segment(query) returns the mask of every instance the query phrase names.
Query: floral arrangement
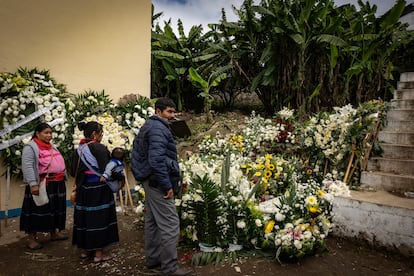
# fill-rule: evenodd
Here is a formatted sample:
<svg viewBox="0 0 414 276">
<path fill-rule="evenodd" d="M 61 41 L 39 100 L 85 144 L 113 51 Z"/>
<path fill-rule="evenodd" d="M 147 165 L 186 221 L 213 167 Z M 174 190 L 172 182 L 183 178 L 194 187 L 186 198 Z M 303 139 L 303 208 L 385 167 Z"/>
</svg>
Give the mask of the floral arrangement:
<svg viewBox="0 0 414 276">
<path fill-rule="evenodd" d="M 185 189 L 181 198 L 176 200 L 183 228 L 182 235 L 185 241 L 193 244 L 200 243 L 203 247 L 207 242 L 215 246 L 210 253 L 203 252 L 195 257 L 197 264 L 209 259 L 214 260 L 220 259 L 224 252 L 232 252 L 232 244 L 237 243 L 244 248 L 273 249 L 278 260 L 304 257 L 324 248 L 326 238 L 332 226 L 333 215 L 331 206 L 334 196 L 349 196 L 349 188 L 341 179 L 345 173 L 334 157 L 339 155 L 341 161 L 348 156 L 351 142 L 350 135 L 359 130 L 362 137 L 373 122 L 365 118 L 379 108 L 374 102 L 370 111 L 368 115 L 365 106 L 355 109 L 350 106 L 334 108 L 332 113 L 318 114 L 301 123 L 297 122 L 293 111 L 285 108 L 275 116 L 273 120 L 265 119 L 253 113 L 245 122 L 246 127 L 242 131 L 223 136 L 219 133 L 214 136 L 207 136 L 199 145 L 199 153 L 191 156 L 186 160 L 181 160 L 180 166 L 182 170 Z M 200 234 L 199 219 L 211 215 L 216 221 L 208 226 L 218 228 L 214 235 Z M 208 182 L 216 200 L 215 208 L 206 207 L 205 191 L 197 188 L 200 182 Z M 280 148 L 289 149 L 289 156 L 280 152 Z M 335 164 L 322 169 L 327 160 Z M 309 150 L 310 154 L 303 153 L 303 149 Z M 215 255 L 207 258 L 206 254 Z M 355 124 L 359 125 L 356 131 Z"/>
<path fill-rule="evenodd" d="M 75 149 L 83 135 L 79 130 L 77 126 L 80 121 L 96 121 L 103 125 L 104 134 L 102 143 L 107 146 L 109 151 L 116 147 L 122 147 L 126 152 L 126 156 L 129 157 L 129 153 L 132 148 L 133 139 L 140 128 L 148 117 L 154 114 L 154 110 L 150 99 L 134 94 L 126 96 L 120 99 L 119 104 L 114 104 L 104 92 L 87 91 L 75 97 L 69 108 L 71 116 L 73 135 L 72 139 Z"/>
<path fill-rule="evenodd" d="M 67 114 L 65 104 L 69 96 L 64 85 L 57 83 L 50 75 L 48 71 L 35 69 L 28 70 L 21 67 L 16 73 L 0 73 L 0 92 L 1 96 L 0 113 L 0 154 L 6 166 L 10 167 L 13 175 L 20 175 L 21 171 L 21 151 L 24 143 L 27 143 L 32 137 L 35 126 L 41 122 L 46 122 L 54 127 L 53 139 L 56 146 L 64 145 L 67 138 L 68 126 L 66 119 Z"/>
</svg>

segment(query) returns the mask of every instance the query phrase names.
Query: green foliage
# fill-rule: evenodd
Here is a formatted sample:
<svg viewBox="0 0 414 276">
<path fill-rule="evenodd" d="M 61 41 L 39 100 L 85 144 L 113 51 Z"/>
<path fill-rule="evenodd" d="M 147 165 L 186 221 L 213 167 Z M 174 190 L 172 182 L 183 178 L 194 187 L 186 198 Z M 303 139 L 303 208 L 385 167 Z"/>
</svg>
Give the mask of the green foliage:
<svg viewBox="0 0 414 276">
<path fill-rule="evenodd" d="M 100 91 L 101 92 L 91 90 L 87 90 L 82 93 L 75 96 L 74 101 L 75 108 L 71 115 L 73 122 L 79 122 L 84 118 L 93 115 L 97 115 L 105 113 L 111 113 L 111 109 L 113 109 L 114 105 L 112 101 L 109 97 L 109 95 L 105 94 L 104 90 Z"/>
<path fill-rule="evenodd" d="M 216 71 L 212 72 L 209 76 L 207 80 L 203 79 L 203 78 L 193 67 L 189 67 L 189 73 L 190 77 L 193 84 L 200 89 L 199 97 L 203 98 L 204 102 L 204 113 L 206 114 L 207 122 L 210 122 L 211 120 L 210 110 L 214 99 L 210 92 L 211 89 L 219 85 L 221 81 L 227 78 L 227 74 L 223 72 L 227 70 L 226 68 L 221 68 Z"/>
<path fill-rule="evenodd" d="M 218 217 L 222 215 L 222 203 L 220 200 L 220 189 L 217 189 L 216 184 L 205 175 L 202 178 L 198 176 L 193 181 L 194 190 L 199 191 L 198 194 L 201 198 L 196 198 L 188 204 L 190 208 L 189 212 L 196 217 L 194 222 L 198 237 L 199 240 L 207 244 L 213 245 L 220 244 L 220 225 L 218 222 Z"/>
<path fill-rule="evenodd" d="M 199 266 L 210 264 L 218 265 L 222 263 L 222 262 L 226 260 L 226 252 L 220 251 L 222 252 L 198 252 L 193 255 L 192 260 L 192 265 Z"/>
<path fill-rule="evenodd" d="M 257 3 L 250 1 L 243 1 L 242 6 L 233 9 L 238 18 L 235 22 L 228 22 L 224 10 L 219 24 L 209 24 L 210 29 L 206 34 L 202 35 L 202 29 L 195 25 L 189 35 L 185 36 L 181 29 L 178 36 L 174 35 L 168 21 L 164 30 L 155 27 L 153 38 L 153 56 L 158 60 L 163 60 L 164 64 L 153 66 L 153 93 L 162 86 L 166 88 L 164 95 L 174 91 L 183 99 L 193 99 L 183 103 L 186 108 L 194 108 L 194 98 L 196 94 L 189 81 L 190 73 L 171 73 L 180 68 L 194 68 L 205 82 L 210 74 L 219 68 L 226 67 L 227 77 L 215 88 L 201 94 L 204 100 L 211 95 L 217 95 L 227 107 L 234 106 L 236 97 L 242 92 L 256 93 L 269 116 L 286 105 L 298 110 L 305 114 L 330 109 L 334 106 L 342 106 L 348 103 L 355 105 L 377 98 L 390 99 L 396 83 L 397 72 L 410 67 L 412 63 L 406 51 L 410 52 L 413 36 L 406 30 L 407 26 L 398 21 L 406 4 L 405 0 L 398 0 L 392 8 L 381 17 L 376 18 L 376 7 L 358 1 L 359 9 L 352 5 L 335 6 L 334 0 L 302 0 L 286 1 L 270 0 Z M 167 61 L 172 66 L 169 70 L 166 65 Z M 169 51 L 168 54 L 157 51 Z"/>
</svg>

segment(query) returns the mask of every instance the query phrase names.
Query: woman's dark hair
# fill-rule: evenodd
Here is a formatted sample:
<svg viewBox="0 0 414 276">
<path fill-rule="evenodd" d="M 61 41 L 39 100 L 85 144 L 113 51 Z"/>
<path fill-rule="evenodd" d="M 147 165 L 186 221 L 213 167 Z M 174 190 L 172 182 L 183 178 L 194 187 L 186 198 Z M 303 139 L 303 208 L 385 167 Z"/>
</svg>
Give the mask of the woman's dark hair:
<svg viewBox="0 0 414 276">
<path fill-rule="evenodd" d="M 168 107 L 176 108 L 176 106 L 173 100 L 169 98 L 165 97 L 161 97 L 163 98 L 159 98 L 155 103 L 155 109 L 161 109 L 159 110 L 163 111 Z"/>
<path fill-rule="evenodd" d="M 49 124 L 45 123 L 41 123 L 35 128 L 32 138 L 38 137 L 36 136 L 36 132 L 40 132 L 43 131 L 43 130 L 48 128 L 52 130 L 52 128 Z"/>
<path fill-rule="evenodd" d="M 78 125 L 79 130 L 83 131 L 85 138 L 92 138 L 92 133 L 94 132 L 98 133 L 102 131 L 103 129 L 102 125 L 95 121 L 92 121 L 88 122 L 80 122 Z"/>
</svg>

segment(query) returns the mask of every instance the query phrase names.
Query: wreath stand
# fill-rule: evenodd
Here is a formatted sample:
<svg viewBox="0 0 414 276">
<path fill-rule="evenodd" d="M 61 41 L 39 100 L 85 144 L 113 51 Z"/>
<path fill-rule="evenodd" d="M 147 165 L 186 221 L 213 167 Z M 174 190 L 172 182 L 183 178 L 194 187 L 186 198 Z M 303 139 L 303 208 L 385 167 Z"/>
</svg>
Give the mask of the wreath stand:
<svg viewBox="0 0 414 276">
<path fill-rule="evenodd" d="M 129 182 L 128 182 L 126 170 L 124 168 L 125 182 L 124 186 L 125 192 L 121 189 L 118 191 L 117 195 L 119 198 L 121 209 L 123 214 L 126 215 L 126 208 L 128 205 L 128 201 L 132 209 L 134 206 L 132 199 Z M 123 198 L 124 196 L 125 194 L 125 199 Z"/>
<path fill-rule="evenodd" d="M 7 167 L 6 178 L 6 183 L 5 202 L 5 208 L 4 219 L 4 223 L 5 229 L 8 225 L 8 212 L 10 196 L 10 166 Z M 0 223 L 0 238 L 2 235 L 1 224 L 1 220 Z M 0 207 L 1 205 L 1 199 L 0 201 Z M 1 193 L 0 195 L 0 200 L 1 198 Z"/>
<path fill-rule="evenodd" d="M 361 163 L 361 172 L 366 170 L 370 155 L 375 142 L 377 141 L 380 128 L 381 117 L 382 115 L 382 109 L 378 110 L 378 115 L 374 122 L 374 126 L 373 131 L 367 133 L 365 137 L 362 142 L 363 147 L 362 151 L 363 153 L 363 159 Z M 348 184 L 358 165 L 359 159 L 356 153 L 356 145 L 352 143 L 352 151 L 349 159 L 345 176 L 343 182 Z"/>
</svg>

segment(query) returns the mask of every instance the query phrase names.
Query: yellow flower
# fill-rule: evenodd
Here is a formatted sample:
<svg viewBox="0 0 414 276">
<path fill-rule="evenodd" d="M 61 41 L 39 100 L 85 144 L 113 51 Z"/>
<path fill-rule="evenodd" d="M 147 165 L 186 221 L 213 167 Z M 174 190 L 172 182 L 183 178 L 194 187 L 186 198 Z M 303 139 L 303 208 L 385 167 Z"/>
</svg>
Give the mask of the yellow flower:
<svg viewBox="0 0 414 276">
<path fill-rule="evenodd" d="M 311 175 L 313 173 L 312 169 L 309 169 L 305 172 L 309 175 Z"/>
<path fill-rule="evenodd" d="M 321 210 L 318 208 L 314 207 L 310 207 L 309 210 L 309 212 L 314 213 L 321 213 Z"/>
<path fill-rule="evenodd" d="M 255 173 L 255 176 L 259 177 L 263 174 L 262 173 L 258 171 L 258 172 Z"/>
<path fill-rule="evenodd" d="M 274 164 L 269 164 L 268 167 L 269 170 L 273 171 L 275 168 Z"/>
<path fill-rule="evenodd" d="M 326 192 L 322 190 L 319 190 L 317 191 L 318 197 L 321 197 L 326 194 Z"/>
<path fill-rule="evenodd" d="M 243 169 L 247 168 L 247 165 L 246 164 L 242 164 L 241 167 Z"/>
<path fill-rule="evenodd" d="M 265 157 L 266 160 L 271 159 L 272 159 L 272 154 L 266 154 Z"/>
<path fill-rule="evenodd" d="M 272 176 L 272 172 L 267 170 L 267 171 L 264 172 L 264 176 L 267 180 L 268 179 Z"/>
<path fill-rule="evenodd" d="M 311 205 L 312 206 L 317 204 L 317 198 L 314 196 L 308 196 L 306 199 L 306 201 L 307 205 Z"/>
<path fill-rule="evenodd" d="M 265 168 L 265 165 L 261 163 L 257 165 L 257 169 L 262 170 Z"/>
<path fill-rule="evenodd" d="M 275 222 L 276 221 L 272 220 L 268 222 L 265 228 L 265 234 L 269 234 L 273 229 L 275 224 Z"/>
<path fill-rule="evenodd" d="M 282 171 L 278 170 L 277 171 L 274 175 L 274 179 L 278 179 L 280 176 L 281 172 Z"/>
</svg>

